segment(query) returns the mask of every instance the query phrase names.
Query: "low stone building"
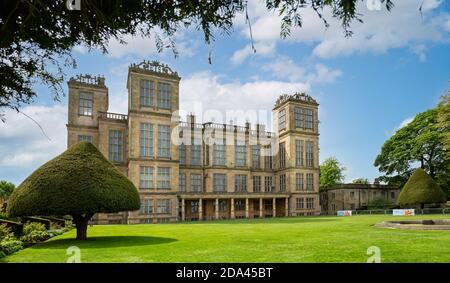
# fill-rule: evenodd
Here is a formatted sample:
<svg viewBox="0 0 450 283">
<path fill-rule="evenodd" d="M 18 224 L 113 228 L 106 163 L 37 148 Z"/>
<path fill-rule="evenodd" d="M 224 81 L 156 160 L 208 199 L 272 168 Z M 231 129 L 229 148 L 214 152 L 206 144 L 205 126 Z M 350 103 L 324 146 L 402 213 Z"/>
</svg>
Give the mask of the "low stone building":
<svg viewBox="0 0 450 283">
<path fill-rule="evenodd" d="M 341 184 L 325 189 L 321 189 L 320 194 L 320 202 L 323 214 L 333 214 L 340 210 L 358 210 L 365 209 L 374 201 L 383 200 L 387 203 L 396 204 L 396 201 L 401 189 L 393 186 L 390 186 L 377 183 L 371 184 L 354 184 L 352 183 L 348 184 Z"/>
</svg>

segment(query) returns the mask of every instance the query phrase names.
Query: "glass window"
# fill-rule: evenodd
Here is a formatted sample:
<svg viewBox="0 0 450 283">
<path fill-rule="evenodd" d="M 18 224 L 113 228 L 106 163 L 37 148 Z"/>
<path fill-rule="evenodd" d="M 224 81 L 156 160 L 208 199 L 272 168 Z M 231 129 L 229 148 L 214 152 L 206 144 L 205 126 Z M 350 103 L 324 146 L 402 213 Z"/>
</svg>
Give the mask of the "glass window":
<svg viewBox="0 0 450 283">
<path fill-rule="evenodd" d="M 140 169 L 140 188 L 146 188 L 144 189 L 150 188 L 154 188 L 153 167 L 141 166 Z"/>
<path fill-rule="evenodd" d="M 170 126 L 164 125 L 158 125 L 158 157 L 170 158 Z"/>
<path fill-rule="evenodd" d="M 265 192 L 271 192 L 273 188 L 272 187 L 272 176 L 265 176 L 264 179 L 265 182 L 264 187 Z"/>
<path fill-rule="evenodd" d="M 193 142 L 191 146 L 191 165 L 201 165 L 201 145 L 196 142 Z"/>
<path fill-rule="evenodd" d="M 260 145 L 252 145 L 252 167 L 256 169 L 259 169 L 260 167 Z"/>
<path fill-rule="evenodd" d="M 235 210 L 238 211 L 244 211 L 245 209 L 245 201 L 243 200 L 236 200 L 235 203 Z"/>
<path fill-rule="evenodd" d="M 313 153 L 314 143 L 311 141 L 307 141 L 306 144 L 306 166 L 311 167 L 313 167 L 314 162 L 313 159 Z"/>
<path fill-rule="evenodd" d="M 92 143 L 92 136 L 88 135 L 78 135 L 78 140 L 79 142 L 84 141 L 86 141 Z"/>
<path fill-rule="evenodd" d="M 140 123 L 140 156 L 143 157 L 152 157 L 153 155 L 153 125 L 148 123 Z"/>
<path fill-rule="evenodd" d="M 219 203 L 219 210 L 220 212 L 224 212 L 227 211 L 227 202 L 224 200 L 220 200 Z"/>
<path fill-rule="evenodd" d="M 261 190 L 261 176 L 253 176 L 253 192 L 260 192 Z"/>
<path fill-rule="evenodd" d="M 311 109 L 306 109 L 306 115 L 305 128 L 307 129 L 311 129 L 312 131 L 313 127 L 313 110 Z"/>
<path fill-rule="evenodd" d="M 147 199 L 141 199 L 140 213 L 143 214 L 149 214 L 153 213 L 153 200 Z"/>
<path fill-rule="evenodd" d="M 110 130 L 109 133 L 109 160 L 112 162 L 122 162 L 122 131 L 116 130 Z"/>
<path fill-rule="evenodd" d="M 153 107 L 154 105 L 154 83 L 153 81 L 145 80 L 140 80 L 140 105 L 142 106 Z"/>
<path fill-rule="evenodd" d="M 191 204 L 191 212 L 194 213 L 198 213 L 199 211 L 199 201 L 195 200 L 190 202 Z"/>
<path fill-rule="evenodd" d="M 306 198 L 307 200 L 307 209 L 313 209 L 314 207 L 314 198 Z"/>
<path fill-rule="evenodd" d="M 303 113 L 303 108 L 295 107 L 294 109 L 295 127 L 296 128 L 304 128 Z"/>
<path fill-rule="evenodd" d="M 306 190 L 311 191 L 315 190 L 314 189 L 314 182 L 313 175 L 314 177 L 313 173 L 307 173 L 306 176 Z"/>
<path fill-rule="evenodd" d="M 157 188 L 160 189 L 170 189 L 170 168 L 160 167 L 158 167 L 157 172 Z"/>
<path fill-rule="evenodd" d="M 314 114 L 312 109 L 296 107 L 294 109 L 295 128 L 308 129 L 313 129 L 313 123 L 314 119 L 313 118 L 313 114 Z"/>
<path fill-rule="evenodd" d="M 238 166 L 245 166 L 246 164 L 246 146 L 244 145 L 235 145 L 235 165 Z"/>
<path fill-rule="evenodd" d="M 167 83 L 164 83 L 158 82 L 158 89 L 157 104 L 159 108 L 166 109 L 170 109 L 171 107 L 171 85 Z"/>
<path fill-rule="evenodd" d="M 186 147 L 184 143 L 182 143 L 181 145 L 180 143 L 179 150 L 179 159 L 180 165 L 185 165 L 186 163 Z"/>
<path fill-rule="evenodd" d="M 236 174 L 238 175 L 235 175 L 235 192 L 243 192 L 247 191 L 247 175 L 240 174 Z"/>
<path fill-rule="evenodd" d="M 279 156 L 280 168 L 285 168 L 286 164 L 286 155 L 285 144 L 284 142 L 279 144 Z"/>
<path fill-rule="evenodd" d="M 296 166 L 304 166 L 303 151 L 304 144 L 303 140 L 296 140 Z"/>
<path fill-rule="evenodd" d="M 226 148 L 225 144 L 214 144 L 213 147 L 213 164 L 216 165 L 225 166 L 226 164 Z"/>
<path fill-rule="evenodd" d="M 304 174 L 302 173 L 296 173 L 296 190 L 299 191 L 304 190 Z"/>
<path fill-rule="evenodd" d="M 81 92 L 79 94 L 79 115 L 90 116 L 92 116 L 93 112 L 93 93 Z"/>
<path fill-rule="evenodd" d="M 202 175 L 200 174 L 191 174 L 191 191 L 194 192 L 201 192 L 202 190 Z"/>
<path fill-rule="evenodd" d="M 286 111 L 287 110 L 283 109 L 281 111 L 280 109 L 278 121 L 279 123 L 279 130 L 284 130 L 286 127 Z"/>
<path fill-rule="evenodd" d="M 185 192 L 186 190 L 186 174 L 184 173 L 180 173 L 179 176 L 179 191 L 181 192 Z"/>
<path fill-rule="evenodd" d="M 296 198 L 296 209 L 304 209 L 304 198 Z"/>
<path fill-rule="evenodd" d="M 286 191 L 286 176 L 287 175 L 284 174 L 280 175 L 280 191 Z"/>
<path fill-rule="evenodd" d="M 264 149 L 264 168 L 267 169 L 272 169 L 272 154 L 271 147 L 269 146 L 265 146 Z"/>
<path fill-rule="evenodd" d="M 227 188 L 226 174 L 222 174 L 214 173 L 213 176 L 213 191 L 216 192 L 224 192 L 227 190 L 226 186 Z"/>
<path fill-rule="evenodd" d="M 160 214 L 166 213 L 170 213 L 171 207 L 171 203 L 169 199 L 163 199 L 161 200 L 157 200 L 157 209 L 156 213 L 162 213 Z"/>
</svg>

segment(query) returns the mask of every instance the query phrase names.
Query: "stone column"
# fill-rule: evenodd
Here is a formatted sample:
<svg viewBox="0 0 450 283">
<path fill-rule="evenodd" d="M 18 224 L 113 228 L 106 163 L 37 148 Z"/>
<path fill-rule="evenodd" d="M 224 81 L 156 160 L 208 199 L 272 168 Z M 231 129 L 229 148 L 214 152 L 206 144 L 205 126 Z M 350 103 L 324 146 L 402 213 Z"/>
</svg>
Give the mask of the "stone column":
<svg viewBox="0 0 450 283">
<path fill-rule="evenodd" d="M 273 198 L 273 217 L 276 217 L 276 198 Z"/>
<path fill-rule="evenodd" d="M 245 209 L 245 217 L 248 218 L 249 218 L 249 200 L 250 199 L 246 198 Z"/>
<path fill-rule="evenodd" d="M 234 198 L 231 198 L 230 211 L 230 217 L 231 219 L 235 219 L 234 203 Z"/>
<path fill-rule="evenodd" d="M 185 200 L 186 199 L 182 198 L 182 206 L 181 211 L 182 209 L 181 213 L 181 217 L 182 219 L 180 220 L 185 221 Z"/>
<path fill-rule="evenodd" d="M 219 219 L 219 200 L 220 199 L 216 198 L 215 203 L 215 219 Z"/>
<path fill-rule="evenodd" d="M 199 220 L 202 220 L 203 218 L 203 213 L 202 204 L 202 200 L 200 197 L 199 202 Z"/>
<path fill-rule="evenodd" d="M 259 200 L 259 217 L 262 218 L 264 217 L 263 210 L 263 200 L 261 197 Z"/>
<path fill-rule="evenodd" d="M 285 202 L 285 216 L 288 217 L 289 215 L 289 198 L 286 197 Z"/>
</svg>

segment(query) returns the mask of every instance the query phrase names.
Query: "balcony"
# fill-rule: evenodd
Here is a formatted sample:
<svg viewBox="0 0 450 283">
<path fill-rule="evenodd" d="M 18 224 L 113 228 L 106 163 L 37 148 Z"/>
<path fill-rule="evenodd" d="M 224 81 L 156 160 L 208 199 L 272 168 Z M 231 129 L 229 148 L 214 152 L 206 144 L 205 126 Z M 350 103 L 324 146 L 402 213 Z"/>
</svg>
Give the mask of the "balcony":
<svg viewBox="0 0 450 283">
<path fill-rule="evenodd" d="M 102 119 L 108 120 L 121 121 L 126 122 L 128 118 L 128 116 L 124 114 L 113 113 L 109 112 L 99 112 L 99 118 Z"/>
</svg>

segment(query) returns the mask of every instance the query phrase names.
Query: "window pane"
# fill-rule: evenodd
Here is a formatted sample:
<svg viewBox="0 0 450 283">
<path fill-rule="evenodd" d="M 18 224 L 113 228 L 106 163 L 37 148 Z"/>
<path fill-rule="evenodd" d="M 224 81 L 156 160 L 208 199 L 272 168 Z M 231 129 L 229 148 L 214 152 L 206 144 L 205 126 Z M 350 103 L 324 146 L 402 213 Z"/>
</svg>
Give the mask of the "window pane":
<svg viewBox="0 0 450 283">
<path fill-rule="evenodd" d="M 245 166 L 246 164 L 246 146 L 244 145 L 235 145 L 235 165 L 238 166 Z"/>
<path fill-rule="evenodd" d="M 145 157 L 152 157 L 153 155 L 153 124 L 145 123 L 140 123 L 140 156 Z"/>
<path fill-rule="evenodd" d="M 84 141 L 86 141 L 92 143 L 92 136 L 86 135 L 78 135 L 78 140 L 79 142 Z"/>
<path fill-rule="evenodd" d="M 170 84 L 158 82 L 158 87 L 157 104 L 158 108 L 166 109 L 170 109 L 171 107 L 171 86 Z"/>
<path fill-rule="evenodd" d="M 158 125 L 158 157 L 170 158 L 170 126 L 164 125 Z"/>
<path fill-rule="evenodd" d="M 170 168 L 160 167 L 158 167 L 157 172 L 157 188 L 160 189 L 170 189 Z"/>
<path fill-rule="evenodd" d="M 153 81 L 145 80 L 141 80 L 140 83 L 140 105 L 150 107 L 154 106 L 154 83 Z"/>
<path fill-rule="evenodd" d="M 79 115 L 92 116 L 93 102 L 93 93 L 81 92 L 79 94 Z"/>
<path fill-rule="evenodd" d="M 114 130 L 110 130 L 109 133 L 109 160 L 113 162 L 122 162 L 122 131 Z"/>
<path fill-rule="evenodd" d="M 145 188 L 143 189 L 150 188 L 154 188 L 153 168 L 152 167 L 142 166 L 140 168 L 140 188 Z"/>
</svg>

